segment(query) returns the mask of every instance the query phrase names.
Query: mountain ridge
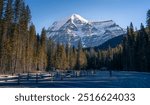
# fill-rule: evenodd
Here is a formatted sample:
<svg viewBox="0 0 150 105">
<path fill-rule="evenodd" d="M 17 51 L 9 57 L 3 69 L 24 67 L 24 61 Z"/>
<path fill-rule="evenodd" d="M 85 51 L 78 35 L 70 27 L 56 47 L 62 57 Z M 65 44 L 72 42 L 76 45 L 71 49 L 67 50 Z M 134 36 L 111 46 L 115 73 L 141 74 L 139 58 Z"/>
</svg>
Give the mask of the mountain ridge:
<svg viewBox="0 0 150 105">
<path fill-rule="evenodd" d="M 78 14 L 74 14 L 65 20 L 60 21 L 56 21 L 48 28 L 47 33 L 48 38 L 51 38 L 54 42 L 58 42 L 64 44 L 70 43 L 70 45 L 77 47 L 78 45 L 79 40 L 81 40 L 82 44 L 84 48 L 89 47 L 93 47 L 98 46 L 104 43 L 108 40 L 110 39 L 126 33 L 126 31 L 118 25 L 112 20 L 100 21 L 94 21 L 90 22 L 90 21 L 85 19 L 79 15 Z"/>
</svg>

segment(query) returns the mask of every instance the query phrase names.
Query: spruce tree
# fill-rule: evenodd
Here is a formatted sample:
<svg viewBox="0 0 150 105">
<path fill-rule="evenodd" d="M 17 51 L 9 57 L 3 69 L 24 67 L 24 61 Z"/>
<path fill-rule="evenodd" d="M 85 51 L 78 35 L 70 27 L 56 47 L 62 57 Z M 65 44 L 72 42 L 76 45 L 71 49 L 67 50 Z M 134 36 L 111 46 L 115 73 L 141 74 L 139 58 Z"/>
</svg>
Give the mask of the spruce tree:
<svg viewBox="0 0 150 105">
<path fill-rule="evenodd" d="M 17 23 L 19 22 L 22 10 L 22 8 L 23 0 L 15 0 L 14 5 L 14 22 Z"/>
<path fill-rule="evenodd" d="M 46 70 L 47 60 L 46 47 L 46 32 L 45 28 L 43 28 L 41 34 L 41 68 L 42 70 Z"/>
<path fill-rule="evenodd" d="M 39 34 L 37 34 L 36 39 L 36 69 L 37 71 L 40 70 L 40 66 L 41 56 L 40 54 L 41 50 L 41 38 Z"/>
<path fill-rule="evenodd" d="M 78 45 L 77 54 L 77 58 L 76 69 L 79 70 L 84 69 L 86 67 L 87 63 L 87 61 L 85 53 L 82 48 L 82 45 L 81 40 L 80 38 Z"/>
<path fill-rule="evenodd" d="M 70 69 L 69 64 L 69 60 L 70 54 L 69 56 L 70 50 L 70 45 L 71 44 L 67 43 L 65 48 L 66 58 L 66 64 L 68 71 Z"/>
<path fill-rule="evenodd" d="M 83 59 L 81 58 L 82 46 L 81 40 L 80 38 L 78 45 L 77 58 L 76 69 L 79 70 L 81 69 L 81 63 L 80 59 Z"/>
<path fill-rule="evenodd" d="M 34 25 L 32 23 L 29 30 L 29 62 L 28 60 L 29 64 L 29 69 L 32 70 L 36 70 L 36 65 L 35 67 L 36 63 L 36 43 L 37 45 L 36 40 L 36 30 Z"/>
<path fill-rule="evenodd" d="M 147 57 L 148 65 L 148 69 L 150 69 L 150 64 L 149 66 L 150 62 L 150 49 L 149 51 L 150 47 L 150 8 L 147 12 L 146 22 L 147 24 L 148 30 L 147 34 L 148 38 L 148 44 L 146 50 L 147 48 Z"/>
<path fill-rule="evenodd" d="M 2 19 L 4 6 L 4 0 L 0 0 L 0 21 Z"/>
<path fill-rule="evenodd" d="M 146 70 L 147 68 L 147 60 L 146 55 L 147 51 L 146 47 L 147 49 L 148 38 L 147 37 L 147 33 L 146 33 L 144 25 L 141 23 L 140 35 L 141 39 L 140 38 L 141 44 L 141 52 L 140 50 L 141 54 L 140 56 L 141 58 L 141 71 L 142 69 Z"/>
<path fill-rule="evenodd" d="M 134 70 L 135 64 L 135 60 L 134 62 L 135 56 L 135 39 L 134 28 L 132 22 L 131 22 L 129 30 L 129 36 L 128 34 L 129 40 L 128 38 L 129 44 L 128 42 L 129 48 L 128 50 L 129 54 L 129 68 L 130 70 Z"/>
<path fill-rule="evenodd" d="M 126 70 L 127 70 L 129 66 L 127 65 L 129 65 L 128 62 L 129 64 L 128 59 L 128 41 L 129 31 L 129 27 L 127 27 L 127 34 L 128 35 L 124 36 L 122 46 L 123 44 L 123 69 Z"/>
<path fill-rule="evenodd" d="M 147 19 L 146 17 L 147 28 L 148 26 L 150 30 L 150 8 L 147 12 Z"/>
<path fill-rule="evenodd" d="M 70 48 L 69 61 L 69 68 L 71 69 L 75 69 L 76 64 L 77 60 L 77 52 L 75 48 L 76 47 L 72 47 Z"/>
</svg>

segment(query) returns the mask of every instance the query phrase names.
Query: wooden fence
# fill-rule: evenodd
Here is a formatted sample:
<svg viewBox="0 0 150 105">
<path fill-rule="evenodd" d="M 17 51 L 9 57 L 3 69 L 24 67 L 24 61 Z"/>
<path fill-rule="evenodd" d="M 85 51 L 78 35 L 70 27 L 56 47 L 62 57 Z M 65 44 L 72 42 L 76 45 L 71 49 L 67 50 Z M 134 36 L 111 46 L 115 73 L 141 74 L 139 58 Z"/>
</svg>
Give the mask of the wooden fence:
<svg viewBox="0 0 150 105">
<path fill-rule="evenodd" d="M 73 72 L 60 72 L 44 73 L 32 73 L 22 74 L 18 74 L 14 76 L 0 76 L 0 84 L 3 83 L 17 83 L 18 85 L 21 84 L 30 83 L 35 84 L 42 83 L 46 83 L 54 81 L 58 81 L 62 80 L 61 81 L 65 79 L 66 78 L 77 78 L 77 77 L 90 75 L 91 73 L 83 71 L 82 72 L 80 71 L 77 71 Z"/>
<path fill-rule="evenodd" d="M 20 74 L 13 76 L 0 76 L 0 83 L 15 83 L 19 84 L 24 83 L 37 83 L 35 84 L 39 83 L 42 83 L 50 81 L 53 81 L 55 77 L 55 75 L 53 74 L 48 74 L 50 73 L 44 74 L 31 74 L 27 73 L 29 74 Z"/>
</svg>

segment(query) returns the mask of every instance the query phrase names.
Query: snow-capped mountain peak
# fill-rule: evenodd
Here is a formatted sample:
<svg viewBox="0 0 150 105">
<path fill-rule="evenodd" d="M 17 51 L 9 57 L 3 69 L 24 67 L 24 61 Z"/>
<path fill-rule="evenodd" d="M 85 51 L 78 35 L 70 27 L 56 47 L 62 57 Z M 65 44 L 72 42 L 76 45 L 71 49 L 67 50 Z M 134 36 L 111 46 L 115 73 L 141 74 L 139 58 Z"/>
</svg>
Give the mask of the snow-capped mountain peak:
<svg viewBox="0 0 150 105">
<path fill-rule="evenodd" d="M 84 23 L 88 23 L 88 21 L 79 15 L 77 14 L 72 14 L 70 18 L 72 21 L 77 20 L 78 20 Z"/>
<path fill-rule="evenodd" d="M 57 21 L 53 23 L 51 27 L 48 28 L 47 32 L 47 36 L 56 42 L 58 42 L 64 44 L 71 43 L 71 45 L 77 47 L 78 45 L 79 40 L 83 41 L 82 42 L 83 47 L 91 47 L 98 46 L 113 38 L 126 33 L 126 31 L 118 25 L 112 20 L 102 21 L 98 21 L 92 22 L 85 19 L 79 15 L 77 14 L 73 14 L 68 18 L 61 21 Z"/>
<path fill-rule="evenodd" d="M 59 30 L 64 24 L 65 26 L 65 23 L 68 23 L 66 22 L 71 21 L 72 24 L 84 24 L 88 23 L 88 21 L 79 15 L 77 14 L 72 14 L 71 16 L 65 19 L 59 21 L 55 21 L 52 25 L 51 28 L 50 26 L 48 30 L 55 31 Z"/>
</svg>

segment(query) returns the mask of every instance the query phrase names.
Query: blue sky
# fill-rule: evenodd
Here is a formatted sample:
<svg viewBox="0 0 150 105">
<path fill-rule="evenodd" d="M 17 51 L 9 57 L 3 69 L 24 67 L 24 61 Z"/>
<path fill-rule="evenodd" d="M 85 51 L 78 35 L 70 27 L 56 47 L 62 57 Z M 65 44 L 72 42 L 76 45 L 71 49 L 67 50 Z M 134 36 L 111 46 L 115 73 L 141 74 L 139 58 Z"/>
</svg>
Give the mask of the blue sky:
<svg viewBox="0 0 150 105">
<path fill-rule="evenodd" d="M 32 21 L 35 25 L 38 33 L 40 33 L 41 29 L 44 27 L 47 29 L 53 22 L 57 20 L 61 20 L 75 13 L 80 15 L 86 19 L 91 20 L 95 20 L 99 21 L 104 20 L 113 20 L 119 25 L 124 28 L 126 28 L 130 23 L 132 21 L 135 27 L 139 28 L 141 22 L 145 24 L 146 17 L 146 13 L 149 8 L 150 10 L 150 0 L 25 0 L 26 2 L 26 4 L 28 4 L 31 10 L 32 14 Z"/>
</svg>

